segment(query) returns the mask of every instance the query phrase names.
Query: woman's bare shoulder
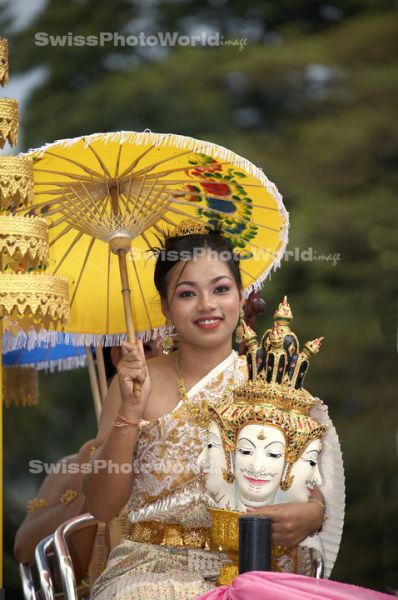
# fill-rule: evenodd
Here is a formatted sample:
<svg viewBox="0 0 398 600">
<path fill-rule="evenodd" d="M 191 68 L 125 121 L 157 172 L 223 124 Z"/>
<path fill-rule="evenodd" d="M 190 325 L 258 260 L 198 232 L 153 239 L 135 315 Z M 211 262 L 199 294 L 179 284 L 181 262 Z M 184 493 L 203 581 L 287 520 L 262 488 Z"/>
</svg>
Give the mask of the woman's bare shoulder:
<svg viewBox="0 0 398 600">
<path fill-rule="evenodd" d="M 171 355 L 162 355 L 149 360 L 147 364 L 152 386 L 151 393 L 148 399 L 145 415 L 145 419 L 153 419 L 158 418 L 164 414 L 171 412 L 175 407 L 179 399 L 178 389 L 176 383 L 177 379 L 176 375 L 175 358 Z"/>
<path fill-rule="evenodd" d="M 175 360 L 172 354 L 170 355 L 163 355 L 163 354 L 150 359 L 147 362 L 147 366 L 149 373 L 151 377 L 155 376 L 160 377 L 168 377 L 174 372 L 175 368 Z"/>
</svg>

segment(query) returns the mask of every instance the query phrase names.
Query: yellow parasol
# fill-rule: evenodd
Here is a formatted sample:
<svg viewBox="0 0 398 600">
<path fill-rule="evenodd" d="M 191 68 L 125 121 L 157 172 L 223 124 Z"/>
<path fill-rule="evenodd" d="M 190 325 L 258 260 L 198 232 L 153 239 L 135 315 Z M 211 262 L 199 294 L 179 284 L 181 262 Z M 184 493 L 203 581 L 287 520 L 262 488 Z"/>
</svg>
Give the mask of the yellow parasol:
<svg viewBox="0 0 398 600">
<path fill-rule="evenodd" d="M 118 345 L 125 336 L 126 328 L 131 339 L 137 334 L 148 339 L 159 334 L 164 322 L 153 281 L 154 258 L 147 251 L 159 245 L 159 237 L 188 218 L 213 226 L 219 223 L 241 256 L 243 279 L 247 294 L 258 288 L 271 269 L 279 265 L 287 240 L 288 216 L 276 187 L 251 162 L 216 144 L 172 134 L 157 134 L 146 131 L 142 133 L 128 132 L 97 134 L 55 142 L 28 153 L 34 162 L 35 197 L 30 214 L 46 217 L 49 223 L 50 249 L 49 272 L 65 274 L 70 284 L 71 318 L 66 330 L 72 343 L 99 345 Z M 120 289 L 119 268 L 122 276 L 123 299 L 114 290 Z"/>
</svg>

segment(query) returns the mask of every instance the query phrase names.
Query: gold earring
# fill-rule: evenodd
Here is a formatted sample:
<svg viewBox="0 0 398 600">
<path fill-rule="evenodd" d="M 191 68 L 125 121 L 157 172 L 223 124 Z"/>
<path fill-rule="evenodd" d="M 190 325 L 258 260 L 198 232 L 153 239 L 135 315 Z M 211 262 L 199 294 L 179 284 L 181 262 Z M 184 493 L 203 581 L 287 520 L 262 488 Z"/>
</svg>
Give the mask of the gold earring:
<svg viewBox="0 0 398 600">
<path fill-rule="evenodd" d="M 166 330 L 161 342 L 163 354 L 168 355 L 172 352 L 174 344 L 172 336 L 172 334 L 174 327 L 170 321 L 166 325 Z"/>
<path fill-rule="evenodd" d="M 244 336 L 243 326 L 244 318 L 244 311 L 243 307 L 240 307 L 239 314 L 239 319 L 236 330 L 235 339 L 238 344 L 242 343 L 244 340 L 243 336 Z"/>
<path fill-rule="evenodd" d="M 226 461 L 226 465 L 227 466 L 222 469 L 222 473 L 224 481 L 228 483 L 233 483 L 235 479 L 232 466 L 231 456 L 230 452 L 229 452 L 224 449 L 224 452 Z"/>
<path fill-rule="evenodd" d="M 294 475 L 290 474 L 291 471 L 293 466 L 293 463 L 289 463 L 287 466 L 286 470 L 280 483 L 280 486 L 281 490 L 286 491 L 290 488 L 294 480 Z"/>
</svg>

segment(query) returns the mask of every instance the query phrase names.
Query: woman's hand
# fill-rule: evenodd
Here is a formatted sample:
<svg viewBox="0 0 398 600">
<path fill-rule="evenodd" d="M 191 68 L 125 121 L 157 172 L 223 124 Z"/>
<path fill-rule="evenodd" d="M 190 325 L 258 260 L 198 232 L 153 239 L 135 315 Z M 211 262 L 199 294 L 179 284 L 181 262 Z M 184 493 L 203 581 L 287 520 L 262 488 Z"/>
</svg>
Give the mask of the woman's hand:
<svg viewBox="0 0 398 600">
<path fill-rule="evenodd" d="M 277 504 L 256 509 L 249 508 L 246 514 L 264 516 L 272 519 L 272 544 L 288 546 L 296 546 L 306 538 L 319 530 L 322 526 L 324 518 L 324 511 L 317 503 L 308 502 L 304 503 L 293 503 Z"/>
<path fill-rule="evenodd" d="M 137 414 L 137 417 L 141 417 L 145 408 L 146 403 L 151 391 L 151 381 L 146 362 L 142 341 L 137 339 L 137 343 L 123 342 L 121 348 L 122 357 L 117 366 L 118 377 L 121 396 L 122 405 L 134 410 Z M 135 380 L 139 382 L 141 386 L 140 394 L 134 393 L 134 384 Z"/>
</svg>

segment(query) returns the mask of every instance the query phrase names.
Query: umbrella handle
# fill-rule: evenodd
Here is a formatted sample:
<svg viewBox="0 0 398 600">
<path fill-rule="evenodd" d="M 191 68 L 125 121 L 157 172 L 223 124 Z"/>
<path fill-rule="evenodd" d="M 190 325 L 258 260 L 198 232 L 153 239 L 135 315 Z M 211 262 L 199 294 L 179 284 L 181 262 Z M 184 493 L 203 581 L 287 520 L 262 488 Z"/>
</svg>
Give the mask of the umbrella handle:
<svg viewBox="0 0 398 600">
<path fill-rule="evenodd" d="M 117 253 L 119 262 L 119 266 L 122 288 L 122 294 L 125 318 L 128 337 L 128 341 L 132 343 L 136 343 L 136 339 L 133 321 L 131 301 L 131 292 L 129 284 L 126 257 L 127 251 L 125 247 L 117 248 Z M 138 399 L 141 394 L 141 386 L 138 381 L 134 381 L 134 393 Z"/>
</svg>

